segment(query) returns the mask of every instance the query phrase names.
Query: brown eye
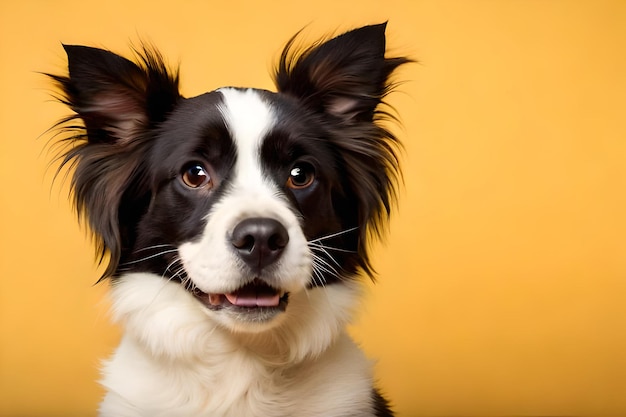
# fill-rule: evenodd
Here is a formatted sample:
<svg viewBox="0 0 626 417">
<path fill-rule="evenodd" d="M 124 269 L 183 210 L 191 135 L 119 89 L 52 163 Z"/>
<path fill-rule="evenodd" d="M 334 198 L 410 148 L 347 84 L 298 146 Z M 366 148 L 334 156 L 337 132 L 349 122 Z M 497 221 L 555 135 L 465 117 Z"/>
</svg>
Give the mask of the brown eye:
<svg viewBox="0 0 626 417">
<path fill-rule="evenodd" d="M 288 188 L 295 189 L 302 189 L 310 186 L 314 182 L 315 178 L 315 169 L 310 163 L 302 162 L 297 163 L 291 168 L 289 177 L 286 184 Z"/>
<path fill-rule="evenodd" d="M 182 173 L 182 180 L 185 185 L 189 187 L 194 189 L 205 188 L 212 188 L 212 181 L 210 176 L 205 168 L 201 164 L 197 163 L 192 163 L 185 167 Z"/>
</svg>

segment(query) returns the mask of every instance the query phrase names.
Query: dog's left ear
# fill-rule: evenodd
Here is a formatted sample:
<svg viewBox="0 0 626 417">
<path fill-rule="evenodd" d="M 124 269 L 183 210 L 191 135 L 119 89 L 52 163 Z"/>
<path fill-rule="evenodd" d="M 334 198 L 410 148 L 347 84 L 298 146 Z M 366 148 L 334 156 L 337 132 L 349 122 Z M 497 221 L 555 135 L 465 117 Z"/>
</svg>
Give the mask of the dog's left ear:
<svg viewBox="0 0 626 417">
<path fill-rule="evenodd" d="M 275 82 L 279 92 L 290 94 L 302 100 L 307 105 L 315 110 L 336 116 L 347 121 L 372 121 L 376 108 L 389 90 L 388 78 L 397 67 L 411 60 L 404 58 L 385 58 L 386 41 L 385 36 L 386 23 L 358 28 L 323 43 L 314 46 L 300 53 L 292 51 L 296 37 L 290 40 L 283 51 L 275 75 Z"/>
</svg>

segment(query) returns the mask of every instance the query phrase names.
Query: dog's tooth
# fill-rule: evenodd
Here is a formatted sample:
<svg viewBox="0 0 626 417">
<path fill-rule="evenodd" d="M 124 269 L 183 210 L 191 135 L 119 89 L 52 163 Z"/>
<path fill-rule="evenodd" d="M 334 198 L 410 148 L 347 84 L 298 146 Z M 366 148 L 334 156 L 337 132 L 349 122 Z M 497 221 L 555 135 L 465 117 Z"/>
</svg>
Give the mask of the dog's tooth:
<svg viewBox="0 0 626 417">
<path fill-rule="evenodd" d="M 232 304 L 235 305 L 237 305 L 239 297 L 237 293 L 229 293 L 225 294 L 226 299 Z"/>
<path fill-rule="evenodd" d="M 220 294 L 209 294 L 209 303 L 214 306 L 221 305 L 222 301 L 222 295 Z"/>
</svg>

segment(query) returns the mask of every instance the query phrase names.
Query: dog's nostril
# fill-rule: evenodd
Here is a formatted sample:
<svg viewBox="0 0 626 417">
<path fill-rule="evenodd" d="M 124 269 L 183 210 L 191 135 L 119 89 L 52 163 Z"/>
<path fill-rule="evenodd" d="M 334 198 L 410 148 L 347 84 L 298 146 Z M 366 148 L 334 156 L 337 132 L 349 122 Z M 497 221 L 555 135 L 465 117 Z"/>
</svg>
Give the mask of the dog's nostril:
<svg viewBox="0 0 626 417">
<path fill-rule="evenodd" d="M 241 251 L 250 251 L 254 248 L 255 242 L 255 238 L 250 234 L 243 235 L 233 236 L 232 243 L 234 247 Z"/>
<path fill-rule="evenodd" d="M 280 256 L 287 245 L 289 240 L 289 236 L 287 230 L 279 221 L 269 218 L 249 218 L 239 223 L 233 230 L 231 238 L 231 243 L 243 261 L 256 272 L 260 272 L 261 269 L 277 260 Z"/>
<path fill-rule="evenodd" d="M 288 235 L 281 224 L 281 227 L 285 232 L 284 234 L 279 232 L 271 235 L 268 241 L 268 245 L 269 249 L 274 251 L 277 250 L 282 250 L 287 245 L 288 241 Z"/>
</svg>

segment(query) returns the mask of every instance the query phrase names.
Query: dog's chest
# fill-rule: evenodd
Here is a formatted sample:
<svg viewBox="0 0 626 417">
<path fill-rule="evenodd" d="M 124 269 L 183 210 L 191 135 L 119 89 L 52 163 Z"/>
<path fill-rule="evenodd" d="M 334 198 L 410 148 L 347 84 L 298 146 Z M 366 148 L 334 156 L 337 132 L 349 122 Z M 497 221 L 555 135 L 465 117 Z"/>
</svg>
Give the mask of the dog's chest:
<svg viewBox="0 0 626 417">
<path fill-rule="evenodd" d="M 196 363 L 183 366 L 157 362 L 137 355 L 139 351 L 129 341 L 124 341 L 107 367 L 115 379 L 107 378 L 103 381 L 110 391 L 101 407 L 101 416 L 165 417 L 214 416 L 233 417 L 341 416 L 350 415 L 368 415 L 371 390 L 371 377 L 363 371 L 365 358 L 347 338 L 316 360 L 293 366 L 264 363 L 245 350 L 237 350 Z"/>
</svg>

